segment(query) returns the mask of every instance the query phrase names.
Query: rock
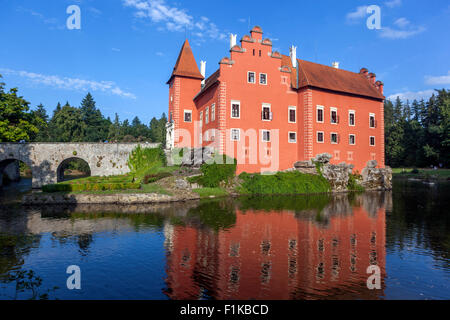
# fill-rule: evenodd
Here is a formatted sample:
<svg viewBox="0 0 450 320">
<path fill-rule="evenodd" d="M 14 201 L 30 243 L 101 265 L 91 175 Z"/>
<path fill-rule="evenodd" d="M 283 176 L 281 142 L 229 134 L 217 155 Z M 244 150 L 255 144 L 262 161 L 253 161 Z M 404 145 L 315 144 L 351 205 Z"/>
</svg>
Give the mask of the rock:
<svg viewBox="0 0 450 320">
<path fill-rule="evenodd" d="M 349 174 L 348 166 L 342 164 L 338 165 L 324 164 L 321 169 L 322 176 L 328 180 L 330 184 L 331 188 L 333 192 L 344 192 L 348 190 L 347 187 L 348 186 Z"/>
<path fill-rule="evenodd" d="M 313 161 L 299 161 L 294 164 L 295 171 L 296 170 L 305 174 L 313 174 L 317 175 L 318 173 L 316 167 L 312 162 Z"/>
<path fill-rule="evenodd" d="M 369 168 L 376 168 L 378 164 L 379 163 L 375 160 L 370 160 L 372 161 L 368 161 L 366 167 Z"/>
<path fill-rule="evenodd" d="M 372 166 L 377 163 L 374 161 L 369 161 L 366 167 L 361 171 L 362 179 L 362 185 L 368 190 L 392 190 L 392 170 L 390 167 L 382 168 L 377 168 Z"/>
<path fill-rule="evenodd" d="M 175 182 L 175 187 L 178 189 L 182 189 L 184 190 L 189 189 L 191 188 L 189 183 L 186 180 L 182 179 L 177 179 Z"/>
<path fill-rule="evenodd" d="M 324 154 L 319 154 L 315 157 L 314 161 L 322 164 L 326 164 L 329 163 L 332 158 L 332 155 L 327 153 L 322 153 Z"/>
</svg>

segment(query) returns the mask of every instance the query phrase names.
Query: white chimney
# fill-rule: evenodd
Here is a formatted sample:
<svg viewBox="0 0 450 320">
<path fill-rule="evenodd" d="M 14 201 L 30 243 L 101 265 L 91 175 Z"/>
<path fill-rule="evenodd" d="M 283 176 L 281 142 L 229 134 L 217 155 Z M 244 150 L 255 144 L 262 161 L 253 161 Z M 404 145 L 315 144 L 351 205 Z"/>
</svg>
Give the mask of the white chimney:
<svg viewBox="0 0 450 320">
<path fill-rule="evenodd" d="M 290 49 L 290 55 L 292 63 L 292 65 L 295 69 L 297 66 L 297 55 L 296 53 L 297 47 L 296 47 L 292 45 Z"/>
<path fill-rule="evenodd" d="M 206 73 L 206 61 L 201 61 L 201 72 L 200 70 L 202 77 L 203 75 L 204 80 L 203 78 L 201 85 L 202 83 L 202 87 L 205 83 Z"/>
<path fill-rule="evenodd" d="M 336 69 L 339 69 L 339 62 L 332 62 L 332 67 Z"/>
<path fill-rule="evenodd" d="M 237 34 L 230 34 L 230 49 L 234 47 L 237 43 Z"/>
</svg>

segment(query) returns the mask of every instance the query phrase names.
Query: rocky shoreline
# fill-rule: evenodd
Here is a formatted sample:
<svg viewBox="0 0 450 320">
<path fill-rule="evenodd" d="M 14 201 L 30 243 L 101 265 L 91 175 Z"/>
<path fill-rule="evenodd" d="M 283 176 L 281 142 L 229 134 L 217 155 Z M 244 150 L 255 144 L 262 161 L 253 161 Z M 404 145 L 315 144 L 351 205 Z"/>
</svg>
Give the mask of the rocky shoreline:
<svg viewBox="0 0 450 320">
<path fill-rule="evenodd" d="M 106 194 L 95 194 L 89 193 L 85 194 L 67 193 L 33 193 L 25 195 L 22 199 L 22 204 L 27 205 L 49 205 L 53 204 L 62 205 L 66 204 L 70 205 L 77 204 L 113 204 L 118 205 L 151 204 L 181 202 L 192 200 L 198 200 L 202 198 L 199 194 L 192 191 L 199 187 L 190 183 L 183 177 L 168 177 L 157 182 L 158 185 L 169 191 L 172 195 L 157 193 L 128 193 Z M 330 194 L 350 192 L 355 190 L 348 190 L 348 183 L 354 167 L 345 163 L 337 165 L 333 165 L 329 163 L 332 156 L 328 154 L 322 154 L 310 161 L 303 161 L 295 163 L 294 167 L 289 171 L 296 170 L 303 173 L 316 175 L 320 174 L 329 181 L 331 189 Z M 365 189 L 365 191 L 380 191 L 392 189 L 392 171 L 390 167 L 382 168 L 377 168 L 377 161 L 369 161 L 358 177 L 356 183 Z M 229 189 L 229 196 L 239 196 Z"/>
</svg>

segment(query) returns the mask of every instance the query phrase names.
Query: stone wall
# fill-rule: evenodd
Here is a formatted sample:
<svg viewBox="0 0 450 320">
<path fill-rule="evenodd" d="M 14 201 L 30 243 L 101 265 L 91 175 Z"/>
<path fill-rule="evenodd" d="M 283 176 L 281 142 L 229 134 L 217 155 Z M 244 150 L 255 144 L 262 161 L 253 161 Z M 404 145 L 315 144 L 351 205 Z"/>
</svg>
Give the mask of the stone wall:
<svg viewBox="0 0 450 320">
<path fill-rule="evenodd" d="M 0 143 L 0 179 L 5 168 L 13 162 L 19 160 L 27 164 L 32 169 L 32 182 L 33 188 L 39 188 L 46 184 L 58 183 L 64 163 L 71 159 L 76 158 L 84 160 L 89 165 L 92 176 L 105 176 L 125 174 L 129 172 L 128 161 L 129 155 L 133 149 L 140 145 L 137 143 L 119 143 L 115 144 L 105 143 L 28 143 L 24 144 L 16 143 Z M 151 148 L 159 147 L 159 144 L 140 144 L 142 147 Z"/>
<path fill-rule="evenodd" d="M 320 168 L 320 172 L 329 182 L 333 192 L 344 192 L 348 191 L 348 186 L 349 178 L 352 173 L 354 166 L 343 162 L 338 165 L 329 164 L 332 157 L 332 155 L 324 153 L 326 154 L 320 154 L 310 161 L 299 161 L 294 164 L 294 170 L 307 174 L 318 174 L 318 168 Z M 367 190 L 392 190 L 392 171 L 389 167 L 383 168 L 377 168 L 377 161 L 369 161 L 362 172 L 362 179 L 357 182 Z"/>
</svg>

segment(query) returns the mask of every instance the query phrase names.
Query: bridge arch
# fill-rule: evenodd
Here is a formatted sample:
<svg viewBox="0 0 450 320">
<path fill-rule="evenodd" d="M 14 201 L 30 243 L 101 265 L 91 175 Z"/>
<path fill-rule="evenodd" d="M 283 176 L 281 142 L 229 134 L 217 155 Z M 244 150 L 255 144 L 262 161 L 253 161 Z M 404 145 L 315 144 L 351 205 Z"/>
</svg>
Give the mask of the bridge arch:
<svg viewBox="0 0 450 320">
<path fill-rule="evenodd" d="M 73 156 L 65 159 L 59 164 L 56 171 L 57 177 L 57 182 L 61 182 L 67 180 L 66 178 L 65 180 L 65 171 L 70 164 L 75 161 L 82 164 L 86 167 L 88 172 L 87 171 L 88 176 L 91 176 L 92 170 L 91 172 L 91 167 L 88 161 L 80 157 Z"/>
<path fill-rule="evenodd" d="M 22 161 L 27 159 L 20 159 L 21 157 L 14 158 L 10 157 L 12 158 L 5 158 L 1 160 L 0 161 L 0 189 L 3 185 L 5 177 L 6 178 L 8 178 L 9 182 L 18 182 L 21 178 L 20 167 L 20 163 L 22 163 L 26 164 L 31 171 L 32 173 L 32 167 L 29 161 Z"/>
</svg>

